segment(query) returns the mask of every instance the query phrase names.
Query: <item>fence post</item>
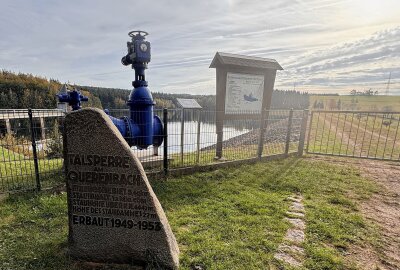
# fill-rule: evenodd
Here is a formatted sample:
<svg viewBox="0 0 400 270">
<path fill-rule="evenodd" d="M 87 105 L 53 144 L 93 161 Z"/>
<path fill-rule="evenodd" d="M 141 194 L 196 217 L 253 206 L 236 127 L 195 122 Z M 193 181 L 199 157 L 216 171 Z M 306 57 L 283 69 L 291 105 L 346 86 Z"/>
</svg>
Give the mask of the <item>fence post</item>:
<svg viewBox="0 0 400 270">
<path fill-rule="evenodd" d="M 307 109 L 303 111 L 303 115 L 301 125 L 299 141 L 298 150 L 298 155 L 301 156 L 303 155 L 305 141 L 305 137 L 307 128 L 308 118 L 308 113 L 309 113 L 308 109 Z"/>
<path fill-rule="evenodd" d="M 261 159 L 263 151 L 264 145 L 264 141 L 265 123 L 265 111 L 262 110 L 261 112 L 260 121 L 260 130 L 259 135 L 258 148 L 257 155 L 259 159 Z"/>
<path fill-rule="evenodd" d="M 197 150 L 196 159 L 196 163 L 199 164 L 200 150 L 200 140 L 201 136 L 200 138 L 201 130 L 200 132 L 201 126 L 201 110 L 197 110 L 198 115 L 198 119 L 196 120 L 198 120 L 197 131 Z"/>
<path fill-rule="evenodd" d="M 181 155 L 181 164 L 183 167 L 184 153 L 184 120 L 185 112 L 184 108 L 182 108 L 181 113 L 181 139 L 180 137 L 181 141 L 180 149 Z"/>
<path fill-rule="evenodd" d="M 309 148 L 310 138 L 312 126 L 313 118 L 314 111 L 311 111 L 311 115 L 308 132 L 307 141 L 306 149 L 306 153 L 308 153 L 309 149 L 308 151 Z"/>
<path fill-rule="evenodd" d="M 168 175 L 168 134 L 168 109 L 164 108 L 163 111 L 163 118 L 164 132 L 163 148 L 163 164 L 164 174 L 167 175 Z"/>
<path fill-rule="evenodd" d="M 28 110 L 28 113 L 30 124 L 31 137 L 32 145 L 33 157 L 35 173 L 36 183 L 36 187 L 39 192 L 41 190 L 41 186 L 39 172 L 38 161 L 36 145 L 36 141 L 34 129 L 32 111 L 30 107 Z"/>
<path fill-rule="evenodd" d="M 286 137 L 285 150 L 285 155 L 288 155 L 289 151 L 290 144 L 290 140 L 292 127 L 293 114 L 293 110 L 292 108 L 289 112 L 288 125 Z"/>
</svg>

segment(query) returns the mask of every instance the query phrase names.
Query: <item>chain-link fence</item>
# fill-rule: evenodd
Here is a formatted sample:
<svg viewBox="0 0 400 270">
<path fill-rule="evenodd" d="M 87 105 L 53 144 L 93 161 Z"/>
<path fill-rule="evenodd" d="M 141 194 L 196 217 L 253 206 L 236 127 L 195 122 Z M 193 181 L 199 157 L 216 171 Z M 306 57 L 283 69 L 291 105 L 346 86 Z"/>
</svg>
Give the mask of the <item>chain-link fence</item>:
<svg viewBox="0 0 400 270">
<path fill-rule="evenodd" d="M 222 123 L 216 123 L 216 111 L 193 110 L 189 109 L 154 110 L 164 124 L 163 144 L 159 147 L 150 146 L 146 149 L 132 148 L 147 172 L 167 172 L 184 168 L 193 168 L 241 160 L 258 159 L 269 156 L 280 155 L 284 156 L 296 152 L 303 151 L 307 112 L 292 110 L 273 110 L 265 112 L 264 117 L 259 114 L 250 115 L 234 120 L 226 120 Z M 0 193 L 35 189 L 39 190 L 44 187 L 48 187 L 63 181 L 62 133 L 64 113 L 58 110 L 0 110 Z M 118 118 L 129 117 L 129 110 L 109 110 L 109 115 Z M 222 125 L 222 141 L 218 142 L 217 125 Z M 222 145 L 222 158 L 215 159 L 218 145 Z M 142 139 L 136 138 L 137 142 Z"/>
</svg>

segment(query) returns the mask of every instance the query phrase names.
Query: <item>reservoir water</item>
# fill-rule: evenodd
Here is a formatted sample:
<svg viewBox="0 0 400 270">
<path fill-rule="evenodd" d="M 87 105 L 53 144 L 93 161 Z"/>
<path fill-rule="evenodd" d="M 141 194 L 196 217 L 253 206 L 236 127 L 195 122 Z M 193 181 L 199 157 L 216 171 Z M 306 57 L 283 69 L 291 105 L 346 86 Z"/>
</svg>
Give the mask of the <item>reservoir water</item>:
<svg viewBox="0 0 400 270">
<path fill-rule="evenodd" d="M 193 152 L 197 150 L 198 121 L 184 121 L 184 153 Z M 181 149 L 181 122 L 168 122 L 168 153 L 171 154 L 176 153 L 180 153 Z M 201 122 L 200 127 L 200 149 L 208 146 L 216 144 L 217 140 L 216 127 L 215 123 L 211 123 Z M 226 140 L 240 135 L 248 132 L 251 130 L 244 128 L 232 127 L 226 126 L 223 130 L 223 139 Z M 140 156 L 145 155 L 149 155 L 150 150 L 152 154 L 152 146 L 147 150 L 139 151 L 135 152 Z M 159 150 L 159 154 L 161 155 L 163 148 L 162 145 Z M 131 148 L 136 150 L 136 147 Z"/>
</svg>

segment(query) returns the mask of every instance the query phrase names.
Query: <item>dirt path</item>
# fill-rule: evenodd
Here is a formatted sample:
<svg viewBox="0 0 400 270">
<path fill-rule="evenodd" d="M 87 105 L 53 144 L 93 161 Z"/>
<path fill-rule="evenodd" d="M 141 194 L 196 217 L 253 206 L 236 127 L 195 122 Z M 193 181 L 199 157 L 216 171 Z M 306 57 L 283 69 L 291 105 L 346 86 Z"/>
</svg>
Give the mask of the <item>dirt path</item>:
<svg viewBox="0 0 400 270">
<path fill-rule="evenodd" d="M 379 128 L 373 132 L 367 127 L 356 123 L 354 124 L 348 121 L 344 121 L 343 119 L 334 119 L 330 118 L 324 118 L 323 121 L 324 127 L 329 128 L 332 133 L 335 134 L 333 138 L 340 137 L 340 144 L 344 144 L 346 148 L 346 155 L 348 150 L 350 151 L 350 155 L 352 154 L 356 156 L 360 155 L 365 156 L 369 156 L 370 146 L 373 141 L 372 145 L 378 144 L 382 146 L 384 144 L 384 148 L 388 150 L 386 154 L 390 154 L 390 157 L 385 155 L 386 158 L 392 158 L 393 152 L 392 148 L 398 148 L 400 145 L 400 140 L 398 140 L 397 136 L 392 136 L 386 131 L 378 132 Z M 355 135 L 356 133 L 356 138 L 351 138 L 351 134 Z M 365 149 L 365 145 L 369 145 L 368 149 Z M 366 139 L 366 144 L 364 144 L 364 139 Z"/>
<path fill-rule="evenodd" d="M 375 180 L 382 188 L 368 200 L 363 202 L 360 209 L 365 218 L 377 225 L 382 236 L 381 243 L 379 251 L 367 246 L 361 247 L 352 247 L 349 252 L 349 257 L 356 261 L 359 268 L 367 270 L 371 269 L 392 270 L 400 270 L 400 162 L 386 162 L 362 159 L 342 158 L 335 158 L 314 156 L 313 159 L 324 160 L 338 164 L 351 165 L 358 167 L 362 176 Z"/>
<path fill-rule="evenodd" d="M 340 139 L 341 144 L 343 144 L 343 140 L 345 145 L 348 145 L 355 148 L 356 142 L 352 139 L 344 132 L 340 131 L 338 126 L 330 120 L 326 120 L 325 118 L 324 122 L 324 126 L 325 125 L 329 126 L 330 130 L 332 130 L 335 135 L 335 140 L 337 136 L 338 137 L 341 137 L 341 141 Z"/>
</svg>

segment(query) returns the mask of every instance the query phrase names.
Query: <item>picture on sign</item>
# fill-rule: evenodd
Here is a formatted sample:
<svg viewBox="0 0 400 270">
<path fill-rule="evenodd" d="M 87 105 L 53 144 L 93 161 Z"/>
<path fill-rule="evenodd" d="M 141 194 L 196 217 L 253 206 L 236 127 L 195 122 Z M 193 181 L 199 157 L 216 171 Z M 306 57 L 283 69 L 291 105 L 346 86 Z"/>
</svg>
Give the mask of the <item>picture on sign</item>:
<svg viewBox="0 0 400 270">
<path fill-rule="evenodd" d="M 225 108 L 225 114 L 251 113 L 260 113 L 262 107 L 264 87 L 264 75 L 257 75 L 234 73 L 228 72 L 227 75 L 226 91 Z"/>
</svg>

